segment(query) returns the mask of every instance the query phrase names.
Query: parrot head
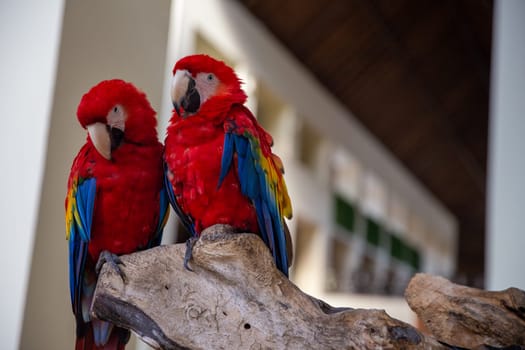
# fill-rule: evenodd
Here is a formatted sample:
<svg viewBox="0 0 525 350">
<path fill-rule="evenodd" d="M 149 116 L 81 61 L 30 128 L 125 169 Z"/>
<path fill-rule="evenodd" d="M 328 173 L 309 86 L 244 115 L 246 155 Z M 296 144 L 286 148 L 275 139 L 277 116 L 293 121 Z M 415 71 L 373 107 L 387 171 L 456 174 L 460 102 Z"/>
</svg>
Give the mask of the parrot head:
<svg viewBox="0 0 525 350">
<path fill-rule="evenodd" d="M 106 159 L 111 160 L 113 152 L 126 142 L 140 145 L 157 143 L 156 122 L 155 112 L 152 108 L 144 93 L 139 91 L 133 84 L 117 79 L 103 81 L 91 88 L 82 98 L 78 106 L 77 115 L 79 121 L 83 128 L 87 129 L 89 137 L 98 152 Z"/>
<path fill-rule="evenodd" d="M 176 112 L 179 116 L 186 117 L 194 114 L 198 112 L 203 112 L 208 110 L 218 112 L 223 107 L 227 107 L 234 103 L 244 103 L 247 97 L 241 87 L 241 82 L 233 70 L 223 62 L 203 54 L 185 56 L 174 65 L 171 89 L 171 96 L 174 108 Z"/>
</svg>

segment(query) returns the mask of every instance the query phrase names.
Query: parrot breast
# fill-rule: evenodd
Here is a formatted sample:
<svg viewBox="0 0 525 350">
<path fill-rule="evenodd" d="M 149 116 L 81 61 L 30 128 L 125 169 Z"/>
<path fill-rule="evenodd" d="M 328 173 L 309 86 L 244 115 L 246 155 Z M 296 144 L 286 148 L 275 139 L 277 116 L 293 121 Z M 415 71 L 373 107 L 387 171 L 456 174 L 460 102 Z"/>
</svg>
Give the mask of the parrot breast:
<svg viewBox="0 0 525 350">
<path fill-rule="evenodd" d="M 145 248 L 155 232 L 159 221 L 160 209 L 159 203 L 162 184 L 162 147 L 160 143 L 139 147 L 129 144 L 124 144 L 112 154 L 112 160 L 108 161 L 101 156 L 89 142 L 84 152 L 81 151 L 82 158 L 81 162 L 80 177 L 93 177 L 97 180 L 96 198 L 94 206 L 93 223 L 90 242 L 88 248 L 89 254 L 93 261 L 97 261 L 101 250 L 107 250 L 117 255 L 126 254 Z"/>
<path fill-rule="evenodd" d="M 171 181 L 176 198 L 183 212 L 190 216 L 198 235 L 204 229 L 215 224 L 228 224 L 240 231 L 258 233 L 259 231 L 255 209 L 249 199 L 242 194 L 236 172 L 230 170 L 219 188 L 217 188 L 221 169 L 221 160 L 225 135 L 222 123 L 199 116 L 193 116 L 188 118 L 174 120 L 168 129 L 166 144 L 165 159 L 173 175 Z"/>
</svg>

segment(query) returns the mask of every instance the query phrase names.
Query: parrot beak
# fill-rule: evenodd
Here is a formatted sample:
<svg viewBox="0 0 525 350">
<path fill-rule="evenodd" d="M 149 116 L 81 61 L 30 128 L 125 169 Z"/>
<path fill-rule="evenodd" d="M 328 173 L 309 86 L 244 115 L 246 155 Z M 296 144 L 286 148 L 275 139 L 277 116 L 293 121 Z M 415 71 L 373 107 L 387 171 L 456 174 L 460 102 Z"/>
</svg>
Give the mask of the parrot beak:
<svg viewBox="0 0 525 350">
<path fill-rule="evenodd" d="M 98 153 L 108 160 L 111 160 L 111 152 L 112 144 L 110 136 L 107 129 L 107 125 L 99 122 L 92 124 L 87 126 L 88 133 Z"/>
<path fill-rule="evenodd" d="M 109 134 L 111 143 L 111 152 L 112 152 L 119 147 L 124 139 L 124 131 L 116 127 L 107 126 L 106 128 Z"/>
<path fill-rule="evenodd" d="M 177 115 L 180 116 L 180 105 L 178 103 L 174 102 L 173 101 L 173 105 L 175 112 L 176 110 Z"/>
<path fill-rule="evenodd" d="M 87 126 L 87 129 L 90 136 L 92 142 L 99 154 L 108 160 L 111 160 L 111 154 L 115 149 L 119 147 L 122 142 L 124 138 L 124 131 L 118 128 L 107 125 L 103 123 L 98 122 Z"/>
<path fill-rule="evenodd" d="M 187 70 L 177 70 L 174 75 L 172 81 L 171 96 L 173 105 L 176 112 L 181 117 L 181 106 L 185 112 L 183 116 L 197 112 L 200 107 L 200 95 L 196 87 L 196 83 Z"/>
</svg>

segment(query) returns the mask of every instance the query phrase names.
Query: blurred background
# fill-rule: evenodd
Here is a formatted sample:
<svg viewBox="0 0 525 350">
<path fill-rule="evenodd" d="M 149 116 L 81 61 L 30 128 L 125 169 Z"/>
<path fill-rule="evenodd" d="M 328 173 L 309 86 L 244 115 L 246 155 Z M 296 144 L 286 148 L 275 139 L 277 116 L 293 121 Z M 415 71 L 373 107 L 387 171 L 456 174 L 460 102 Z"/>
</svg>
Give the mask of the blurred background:
<svg viewBox="0 0 525 350">
<path fill-rule="evenodd" d="M 440 275 L 462 284 L 488 289 L 525 288 L 523 217 L 525 213 L 524 161 L 525 107 L 525 2 L 480 0 L 440 1 L 394 0 L 347 1 L 207 0 L 95 0 L 91 1 L 61 0 L 5 0 L 0 3 L 1 81 L 2 146 L 1 217 L 4 248 L 0 258 L 2 272 L 0 339 L 2 349 L 71 349 L 74 341 L 74 323 L 68 292 L 64 210 L 67 177 L 72 160 L 87 137 L 74 116 L 81 96 L 101 79 L 121 78 L 132 82 L 146 93 L 158 114 L 161 141 L 171 113 L 169 90 L 172 68 L 177 59 L 191 53 L 207 53 L 228 62 L 243 80 L 249 106 L 275 140 L 274 150 L 283 160 L 295 217 L 289 222 L 296 252 L 290 279 L 308 293 L 334 305 L 385 309 L 390 315 L 416 325 L 418 321 L 403 299 L 405 286 L 416 271 Z M 174 215 L 170 217 L 163 243 L 170 244 L 185 237 Z M 140 341 L 133 339 L 129 349 L 147 349 Z"/>
</svg>

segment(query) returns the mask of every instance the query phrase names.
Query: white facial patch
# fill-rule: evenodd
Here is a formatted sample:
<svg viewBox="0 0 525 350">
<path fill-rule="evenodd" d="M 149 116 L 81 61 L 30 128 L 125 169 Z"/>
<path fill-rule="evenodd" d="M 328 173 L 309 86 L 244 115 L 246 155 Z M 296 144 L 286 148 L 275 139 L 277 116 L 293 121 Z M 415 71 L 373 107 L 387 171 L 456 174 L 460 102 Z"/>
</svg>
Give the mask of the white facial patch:
<svg viewBox="0 0 525 350">
<path fill-rule="evenodd" d="M 201 105 L 207 100 L 215 94 L 220 82 L 216 76 L 212 73 L 201 72 L 196 75 L 195 79 L 196 87 L 200 95 Z"/>
<path fill-rule="evenodd" d="M 125 123 L 127 118 L 127 114 L 124 109 L 121 105 L 117 104 L 118 105 L 113 106 L 111 110 L 109 112 L 106 118 L 107 119 L 107 123 L 110 127 L 117 128 L 123 131 L 125 130 Z"/>
</svg>

